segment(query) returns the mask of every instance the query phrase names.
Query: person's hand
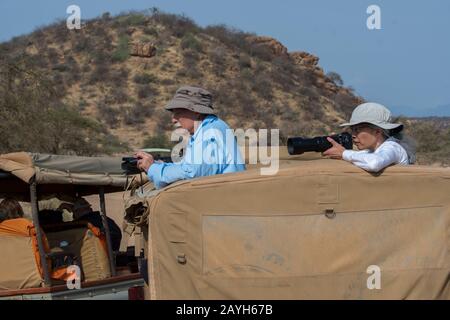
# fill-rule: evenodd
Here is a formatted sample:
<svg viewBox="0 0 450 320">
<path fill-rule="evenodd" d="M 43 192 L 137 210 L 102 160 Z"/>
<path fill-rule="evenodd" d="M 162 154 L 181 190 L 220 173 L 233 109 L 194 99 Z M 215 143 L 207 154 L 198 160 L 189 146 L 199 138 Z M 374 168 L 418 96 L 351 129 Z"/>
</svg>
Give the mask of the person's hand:
<svg viewBox="0 0 450 320">
<path fill-rule="evenodd" d="M 324 156 L 327 156 L 333 159 L 342 159 L 343 152 L 345 151 L 345 148 L 330 137 L 327 137 L 327 139 L 332 145 L 333 146 L 321 154 Z"/>
<path fill-rule="evenodd" d="M 141 151 L 134 153 L 134 157 L 139 159 L 138 160 L 137 165 L 138 169 L 148 172 L 149 167 L 154 163 L 154 159 L 152 155 Z"/>
</svg>

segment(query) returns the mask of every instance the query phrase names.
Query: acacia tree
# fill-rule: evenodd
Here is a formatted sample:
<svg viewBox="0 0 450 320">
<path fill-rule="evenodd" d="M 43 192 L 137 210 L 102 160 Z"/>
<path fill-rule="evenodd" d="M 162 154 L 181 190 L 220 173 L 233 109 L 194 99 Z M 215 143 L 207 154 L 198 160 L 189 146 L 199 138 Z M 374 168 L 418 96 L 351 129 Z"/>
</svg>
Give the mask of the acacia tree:
<svg viewBox="0 0 450 320">
<path fill-rule="evenodd" d="M 25 57 L 12 59 L 0 58 L 0 153 L 23 151 L 62 154 L 92 155 L 110 153 L 118 149 L 127 150 L 126 146 L 121 145 L 97 122 L 84 117 L 75 109 L 62 103 L 61 99 L 62 93 L 53 91 L 54 84 L 49 76 L 32 67 L 29 58 Z"/>
</svg>

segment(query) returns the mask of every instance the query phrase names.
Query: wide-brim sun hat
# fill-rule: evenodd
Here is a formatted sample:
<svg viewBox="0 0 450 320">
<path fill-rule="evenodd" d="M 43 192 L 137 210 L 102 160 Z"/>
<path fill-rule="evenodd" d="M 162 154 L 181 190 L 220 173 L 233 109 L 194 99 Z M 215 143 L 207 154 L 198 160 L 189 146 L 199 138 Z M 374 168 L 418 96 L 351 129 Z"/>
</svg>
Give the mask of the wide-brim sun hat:
<svg viewBox="0 0 450 320">
<path fill-rule="evenodd" d="M 399 129 L 400 131 L 403 127 L 403 125 L 399 123 L 393 123 L 391 113 L 389 109 L 382 105 L 377 103 L 369 102 L 358 105 L 358 106 L 353 110 L 350 121 L 339 126 L 343 127 L 352 126 L 363 123 L 368 123 L 376 126 L 386 130 Z"/>
<path fill-rule="evenodd" d="M 181 109 L 185 109 L 202 114 L 214 114 L 215 112 L 212 103 L 212 94 L 208 91 L 202 88 L 195 87 L 189 86 L 181 86 L 176 92 L 174 97 L 165 107 L 166 110 Z"/>
</svg>

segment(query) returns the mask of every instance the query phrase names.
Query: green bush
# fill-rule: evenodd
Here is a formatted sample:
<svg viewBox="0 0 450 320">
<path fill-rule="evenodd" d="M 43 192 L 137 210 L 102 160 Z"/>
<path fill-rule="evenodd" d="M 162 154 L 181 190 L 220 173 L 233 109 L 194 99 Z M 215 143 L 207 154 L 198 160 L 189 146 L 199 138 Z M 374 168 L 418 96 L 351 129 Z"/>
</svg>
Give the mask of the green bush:
<svg viewBox="0 0 450 320">
<path fill-rule="evenodd" d="M 151 27 L 145 27 L 143 31 L 144 33 L 145 34 L 151 36 L 157 37 L 158 36 L 158 32 L 155 28 Z"/>
<path fill-rule="evenodd" d="M 151 83 L 152 82 L 157 82 L 157 78 L 155 75 L 147 73 L 141 73 L 143 74 L 138 74 L 133 77 L 133 81 L 138 84 L 142 84 L 142 85 Z"/>
<path fill-rule="evenodd" d="M 116 49 L 112 54 L 111 58 L 113 62 L 122 62 L 128 59 L 130 55 L 128 46 L 129 38 L 127 35 L 123 35 L 119 37 L 119 40 L 118 45 Z"/>
<path fill-rule="evenodd" d="M 245 54 L 241 54 L 239 57 L 239 61 L 238 62 L 240 69 L 252 68 L 251 60 L 249 56 Z"/>
<path fill-rule="evenodd" d="M 133 26 L 139 26 L 144 24 L 146 20 L 146 17 L 142 14 L 137 13 L 135 14 L 131 14 L 127 17 L 126 22 L 128 25 Z"/>
<path fill-rule="evenodd" d="M 252 89 L 262 98 L 266 100 L 271 100 L 273 97 L 272 88 L 272 84 L 270 78 L 266 75 L 258 75 L 254 80 L 252 84 Z"/>
<path fill-rule="evenodd" d="M 246 37 L 250 35 L 249 33 L 245 33 L 240 30 L 232 28 L 222 24 L 223 25 L 215 25 L 207 26 L 203 31 L 207 34 L 217 39 L 227 46 L 234 49 L 238 48 L 243 50 L 248 53 L 250 52 L 251 48 L 246 39 Z"/>
<path fill-rule="evenodd" d="M 329 72 L 325 75 L 336 85 L 339 86 L 343 86 L 344 84 L 344 83 L 341 77 L 338 73 L 334 72 Z"/>
<path fill-rule="evenodd" d="M 175 143 L 169 140 L 166 134 L 162 133 L 158 134 L 146 137 L 144 141 L 143 140 L 142 148 L 166 148 L 171 149 L 174 145 Z"/>
<path fill-rule="evenodd" d="M 170 14 L 162 12 L 158 10 L 154 10 L 152 17 L 154 21 L 163 25 L 176 37 L 181 38 L 190 33 L 193 34 L 198 33 L 200 29 L 195 23 L 194 21 L 187 17 L 174 14 Z"/>
<path fill-rule="evenodd" d="M 189 33 L 183 37 L 181 42 L 181 46 L 184 50 L 189 49 L 195 52 L 201 52 L 202 50 L 202 46 L 201 44 L 193 34 Z"/>
</svg>

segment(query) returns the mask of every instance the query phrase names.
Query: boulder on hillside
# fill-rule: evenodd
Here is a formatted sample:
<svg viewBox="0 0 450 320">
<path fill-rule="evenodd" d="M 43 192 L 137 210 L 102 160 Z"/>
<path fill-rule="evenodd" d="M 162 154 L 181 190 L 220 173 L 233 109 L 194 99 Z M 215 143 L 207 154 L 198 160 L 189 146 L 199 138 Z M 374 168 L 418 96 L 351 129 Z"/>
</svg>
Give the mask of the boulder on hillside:
<svg viewBox="0 0 450 320">
<path fill-rule="evenodd" d="M 264 46 L 270 49 L 272 53 L 276 56 L 283 56 L 288 57 L 288 51 L 286 47 L 278 41 L 275 39 L 270 37 L 264 36 L 251 36 L 246 38 L 249 43 L 256 46 Z"/>
<path fill-rule="evenodd" d="M 156 52 L 156 48 L 153 43 L 145 42 L 147 43 L 142 42 L 139 42 L 135 43 L 131 43 L 130 48 L 130 55 L 132 56 L 145 57 L 150 57 L 154 56 Z"/>
<path fill-rule="evenodd" d="M 298 65 L 304 66 L 307 67 L 313 67 L 317 66 L 319 61 L 319 57 L 313 55 L 307 52 L 306 52 L 300 51 L 302 52 L 293 52 L 289 54 L 290 58 Z"/>
</svg>

